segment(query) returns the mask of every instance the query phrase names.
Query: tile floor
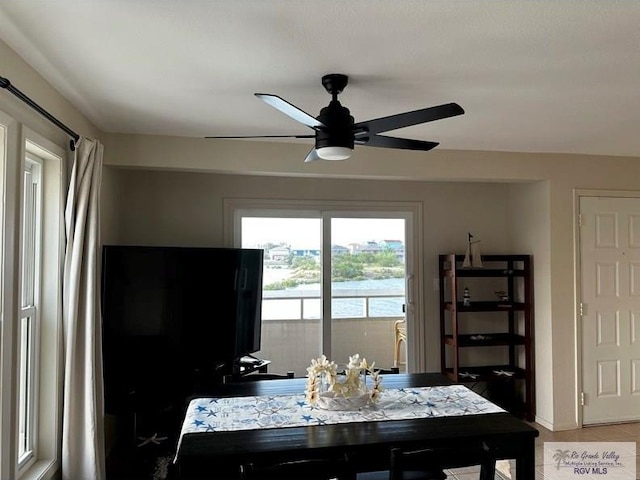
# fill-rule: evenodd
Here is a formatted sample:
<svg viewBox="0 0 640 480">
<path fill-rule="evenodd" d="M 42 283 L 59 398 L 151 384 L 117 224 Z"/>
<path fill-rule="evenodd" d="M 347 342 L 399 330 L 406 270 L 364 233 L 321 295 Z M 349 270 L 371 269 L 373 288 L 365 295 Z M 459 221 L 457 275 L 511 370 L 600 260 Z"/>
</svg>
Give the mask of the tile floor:
<svg viewBox="0 0 640 480">
<path fill-rule="evenodd" d="M 544 476 L 544 442 L 590 442 L 636 442 L 636 454 L 635 458 L 636 468 L 636 478 L 640 480 L 640 422 L 630 423 L 587 427 L 577 430 L 553 432 L 537 424 L 531 424 L 541 432 L 536 440 L 536 475 L 535 480 L 544 480 L 548 478 Z M 460 468 L 448 471 L 448 480 L 478 480 L 479 474 L 479 467 Z M 511 480 L 515 478 L 515 469 L 512 461 L 499 461 L 497 467 L 496 480 Z"/>
</svg>

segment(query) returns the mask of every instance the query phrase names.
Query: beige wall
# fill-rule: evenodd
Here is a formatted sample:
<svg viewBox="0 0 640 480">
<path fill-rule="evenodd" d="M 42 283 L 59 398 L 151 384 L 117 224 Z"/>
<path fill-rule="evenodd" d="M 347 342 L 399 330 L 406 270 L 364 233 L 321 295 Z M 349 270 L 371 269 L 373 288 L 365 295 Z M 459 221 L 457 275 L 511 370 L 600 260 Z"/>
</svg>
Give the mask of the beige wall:
<svg viewBox="0 0 640 480">
<path fill-rule="evenodd" d="M 551 293 L 549 280 L 551 273 L 550 253 L 549 190 L 549 182 L 539 182 L 525 185 L 520 184 L 511 186 L 509 194 L 509 225 L 514 251 L 533 254 L 533 296 L 535 301 L 534 322 L 534 353 L 535 357 L 534 368 L 535 373 L 537 416 L 550 424 L 553 419 L 553 351 L 549 347 L 552 343 Z"/>
<path fill-rule="evenodd" d="M 114 204 L 118 214 L 104 230 L 117 232 L 115 242 L 154 244 L 178 243 L 188 245 L 223 245 L 223 198 L 260 198 L 271 199 L 422 202 L 424 207 L 424 247 L 429 253 L 459 251 L 464 249 L 467 231 L 472 231 L 482 239 L 484 249 L 498 252 L 509 247 L 509 236 L 506 230 L 508 185 L 502 184 L 446 182 L 408 182 L 310 178 L 297 178 L 176 172 L 106 168 L 105 172 L 114 193 L 110 201 L 105 198 L 104 207 Z M 437 277 L 436 259 L 428 263 L 430 275 Z"/>
<path fill-rule="evenodd" d="M 100 132 L 41 76 L 23 61 L 16 53 L 0 40 L 1 75 L 9 80 L 13 86 L 29 97 L 78 134 L 92 138 L 99 138 Z M 65 133 L 3 88 L 0 90 L 0 109 L 20 122 L 64 148 L 68 147 L 70 137 Z"/>
<path fill-rule="evenodd" d="M 544 425 L 557 429 L 574 428 L 578 425 L 576 335 L 573 191 L 577 188 L 592 189 L 637 190 L 640 183 L 640 160 L 633 158 L 572 155 L 434 150 L 428 154 L 357 147 L 354 156 L 346 162 L 320 162 L 306 164 L 302 161 L 310 148 L 309 144 L 286 144 L 127 135 L 106 135 L 106 160 L 109 165 L 150 169 L 182 169 L 254 176 L 240 189 L 241 180 L 219 180 L 221 196 L 275 197 L 293 195 L 302 198 L 345 198 L 397 200 L 418 200 L 424 202 L 424 264 L 425 318 L 434 316 L 437 299 L 430 287 L 436 272 L 434 255 L 443 251 L 463 251 L 464 231 L 474 230 L 490 250 L 498 252 L 502 249 L 533 254 L 535 278 L 537 417 Z M 345 179 L 398 180 L 402 182 L 382 182 L 388 188 L 380 189 L 375 183 L 345 183 Z M 197 235 L 192 226 L 179 233 L 183 240 L 195 241 Z M 210 238 L 221 240 L 220 225 L 207 226 Z M 436 354 L 430 348 L 426 365 L 431 369 L 436 365 Z M 427 320 L 426 337 L 433 338 L 437 328 Z M 494 192 L 495 197 L 478 196 L 476 188 Z M 137 231 L 145 239 L 142 227 L 132 225 L 127 234 Z M 218 216 L 221 207 L 211 204 L 212 216 Z M 341 181 L 317 181 L 319 177 L 332 177 Z M 161 205 L 169 199 L 165 197 L 156 199 Z M 429 230 L 428 225 L 436 225 L 436 231 Z M 160 214 L 150 211 L 149 218 Z M 482 185 L 476 182 L 497 182 Z"/>
</svg>

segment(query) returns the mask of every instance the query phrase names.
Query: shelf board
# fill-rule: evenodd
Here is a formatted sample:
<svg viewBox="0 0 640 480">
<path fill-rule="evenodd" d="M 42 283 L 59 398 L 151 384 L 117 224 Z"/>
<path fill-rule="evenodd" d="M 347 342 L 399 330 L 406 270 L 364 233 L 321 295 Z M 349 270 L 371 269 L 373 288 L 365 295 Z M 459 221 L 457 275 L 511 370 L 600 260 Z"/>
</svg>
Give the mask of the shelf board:
<svg viewBox="0 0 640 480">
<path fill-rule="evenodd" d="M 456 271 L 456 276 L 461 277 L 523 277 L 527 274 L 523 269 L 494 269 L 484 268 L 462 269 L 458 268 Z"/>
<path fill-rule="evenodd" d="M 523 368 L 506 365 L 492 365 L 490 366 L 459 367 L 458 371 L 458 375 L 455 375 L 452 368 L 446 368 L 443 372 L 447 377 L 456 382 L 463 383 L 489 382 L 519 380 L 525 378 L 525 372 Z M 514 372 L 512 376 L 498 374 L 493 371 L 507 371 Z M 477 377 L 473 378 L 471 375 L 477 375 Z M 472 374 L 469 376 L 463 374 Z"/>
<path fill-rule="evenodd" d="M 527 266 L 530 259 L 530 255 L 482 255 L 482 261 L 488 265 L 485 267 L 462 267 L 465 255 L 440 255 L 441 276 L 452 276 L 455 271 L 455 276 L 462 277 L 526 277 L 530 274 Z M 516 268 L 516 264 L 522 264 L 517 266 L 522 268 Z"/>
<path fill-rule="evenodd" d="M 454 274 L 458 277 L 502 277 L 506 278 L 511 277 L 524 277 L 528 274 L 524 269 L 486 268 L 475 268 L 463 269 L 457 268 Z M 452 277 L 454 273 L 454 270 L 446 267 L 442 272 L 442 276 L 448 277 Z"/>
<path fill-rule="evenodd" d="M 470 306 L 464 306 L 463 302 L 456 302 L 456 309 L 458 313 L 469 312 L 489 312 L 506 311 L 504 312 L 513 311 L 525 311 L 526 303 L 516 302 L 481 301 L 472 301 Z M 453 311 L 453 306 L 452 302 L 445 302 L 445 309 L 449 311 Z"/>
<path fill-rule="evenodd" d="M 481 256 L 483 262 L 493 262 L 522 261 L 526 261 L 530 259 L 530 255 L 524 254 L 487 254 Z M 454 259 L 458 262 L 464 262 L 465 254 L 456 254 Z M 453 255 L 441 255 L 442 258 L 449 258 Z"/>
<path fill-rule="evenodd" d="M 458 335 L 457 347 L 473 347 L 496 346 L 519 345 L 525 345 L 526 341 L 525 336 L 506 333 L 486 333 L 484 334 L 472 334 Z M 451 335 L 445 335 L 445 344 L 452 346 L 456 346 L 455 338 Z M 485 338 L 477 338 L 480 337 L 487 337 Z"/>
</svg>

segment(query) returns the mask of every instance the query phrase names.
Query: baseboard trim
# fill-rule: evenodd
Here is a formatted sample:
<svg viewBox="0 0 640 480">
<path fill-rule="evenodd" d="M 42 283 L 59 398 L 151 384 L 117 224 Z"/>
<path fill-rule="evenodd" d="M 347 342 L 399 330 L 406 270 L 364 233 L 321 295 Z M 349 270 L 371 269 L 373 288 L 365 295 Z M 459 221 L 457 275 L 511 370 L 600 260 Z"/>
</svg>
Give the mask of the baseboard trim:
<svg viewBox="0 0 640 480">
<path fill-rule="evenodd" d="M 535 422 L 540 425 L 551 431 L 557 431 L 574 430 L 580 428 L 577 423 L 565 424 L 555 424 L 544 419 L 540 417 L 536 416 L 535 418 Z"/>
</svg>

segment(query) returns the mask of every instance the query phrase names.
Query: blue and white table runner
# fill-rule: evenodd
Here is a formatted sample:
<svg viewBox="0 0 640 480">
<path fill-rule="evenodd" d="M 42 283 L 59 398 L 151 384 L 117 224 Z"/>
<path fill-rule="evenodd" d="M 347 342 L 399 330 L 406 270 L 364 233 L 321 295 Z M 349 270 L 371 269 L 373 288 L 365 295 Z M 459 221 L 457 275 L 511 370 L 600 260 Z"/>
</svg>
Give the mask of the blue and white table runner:
<svg viewBox="0 0 640 480">
<path fill-rule="evenodd" d="M 444 386 L 386 389 L 382 391 L 379 402 L 354 411 L 334 411 L 321 409 L 308 403 L 303 393 L 296 394 L 218 398 L 199 398 L 191 401 L 187 410 L 180 437 L 180 443 L 184 435 L 192 433 L 216 432 L 325 425 L 342 423 L 365 422 L 482 414 L 504 412 L 504 410 L 463 385 Z"/>
</svg>

